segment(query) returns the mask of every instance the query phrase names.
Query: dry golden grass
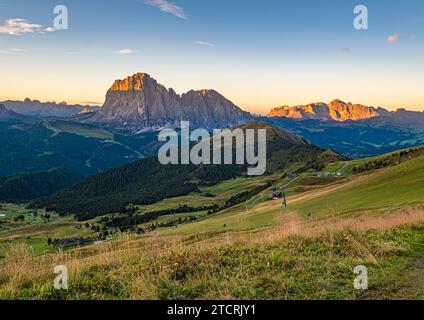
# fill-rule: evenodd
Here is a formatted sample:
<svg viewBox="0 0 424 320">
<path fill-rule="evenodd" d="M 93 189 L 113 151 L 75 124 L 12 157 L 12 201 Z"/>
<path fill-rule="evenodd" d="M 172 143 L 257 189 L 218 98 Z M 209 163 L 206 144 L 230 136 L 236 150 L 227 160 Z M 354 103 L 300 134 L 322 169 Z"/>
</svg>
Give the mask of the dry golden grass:
<svg viewBox="0 0 424 320">
<path fill-rule="evenodd" d="M 303 219 L 295 212 L 290 212 L 283 215 L 278 213 L 274 214 L 275 225 L 268 227 L 255 230 L 234 232 L 231 233 L 231 238 L 233 242 L 247 244 L 268 244 L 282 241 L 289 238 L 296 237 L 308 239 L 341 232 L 346 230 L 355 231 L 378 230 L 387 230 L 422 223 L 424 222 L 424 208 L 420 207 L 411 207 L 386 213 L 365 212 L 361 214 L 357 213 L 353 215 L 348 213 L 342 215 L 333 213 L 328 215 L 313 219 Z M 203 239 L 209 243 L 222 244 L 226 242 L 226 233 L 221 233 L 212 238 Z"/>
<path fill-rule="evenodd" d="M 337 255 L 336 236 L 345 231 L 387 230 L 424 223 L 424 210 L 420 208 L 409 208 L 382 215 L 368 214 L 357 216 L 329 216 L 312 220 L 303 220 L 294 212 L 284 216 L 275 216 L 277 226 L 252 231 L 210 234 L 199 237 L 160 237 L 153 233 L 142 237 L 123 234 L 115 240 L 91 246 L 35 257 L 24 243 L 12 245 L 0 270 L 0 297 L 7 298 L 25 297 L 24 290 L 29 290 L 29 297 L 41 299 L 64 298 L 61 294 L 52 289 L 54 276 L 53 270 L 56 265 L 66 265 L 69 270 L 73 299 L 85 298 L 100 299 L 120 298 L 133 299 L 154 299 L 166 297 L 187 298 L 187 292 L 177 284 L 186 274 L 190 274 L 190 288 L 201 291 L 207 283 L 208 289 L 201 298 L 235 298 L 233 291 L 240 283 L 241 279 L 251 279 L 252 271 L 245 267 L 246 261 L 236 256 L 227 262 L 225 253 L 228 248 L 241 248 L 241 252 L 249 257 L 249 249 L 256 255 L 257 261 L 263 261 L 264 265 L 259 277 L 260 281 L 271 281 L 269 285 L 273 288 L 270 272 L 276 269 L 288 267 L 295 273 L 304 274 L 315 268 L 315 264 L 331 270 Z M 348 233 L 344 237 L 344 248 L 355 262 L 379 266 L 378 257 L 395 252 L 404 252 L 408 249 L 397 243 L 386 242 L 366 243 Z M 318 261 L 313 252 L 299 255 L 298 247 L 315 239 L 324 239 L 326 251 L 324 260 Z M 297 241 L 297 245 L 285 248 L 287 257 L 277 265 L 273 261 L 279 257 L 267 252 L 266 247 L 279 247 L 286 241 Z M 278 292 L 279 297 L 288 296 L 296 285 L 290 277 L 277 285 L 281 286 Z M 316 285 L 326 288 L 329 280 L 323 280 L 332 276 L 329 270 Z M 249 291 L 241 297 L 250 297 L 255 294 Z M 240 224 L 246 224 L 245 220 L 240 220 Z M 169 280 L 176 278 L 176 284 Z M 221 279 L 219 285 L 216 279 Z"/>
</svg>

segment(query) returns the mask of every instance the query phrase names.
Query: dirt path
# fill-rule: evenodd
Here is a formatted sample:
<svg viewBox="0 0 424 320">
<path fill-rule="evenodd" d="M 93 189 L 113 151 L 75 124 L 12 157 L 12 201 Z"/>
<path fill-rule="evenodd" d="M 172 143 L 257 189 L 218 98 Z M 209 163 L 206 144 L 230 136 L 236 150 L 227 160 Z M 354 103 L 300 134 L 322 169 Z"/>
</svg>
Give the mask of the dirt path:
<svg viewBox="0 0 424 320">
<path fill-rule="evenodd" d="M 297 176 L 291 180 L 282 187 L 283 189 L 287 188 L 293 183 L 301 178 L 301 176 L 299 175 Z"/>
<path fill-rule="evenodd" d="M 248 209 L 252 207 L 260 200 L 264 198 L 264 194 L 260 194 L 262 195 L 256 196 L 256 198 L 251 202 L 252 203 L 246 204 L 246 209 Z M 292 184 L 301 178 L 300 174 L 299 176 L 298 174 L 296 177 L 292 179 L 279 189 L 280 191 L 287 188 Z M 270 195 L 272 196 L 272 194 L 267 194 Z"/>
<path fill-rule="evenodd" d="M 336 174 L 343 174 L 343 173 L 347 167 L 348 167 L 352 164 L 349 163 L 347 163 L 343 165 L 340 169 L 336 171 Z"/>
<path fill-rule="evenodd" d="M 424 255 L 412 262 L 409 267 L 402 272 L 403 273 L 398 276 L 405 280 L 403 285 L 397 290 L 395 290 L 393 297 L 389 297 L 392 299 L 415 299 L 424 300 Z"/>
<path fill-rule="evenodd" d="M 372 300 L 424 300 L 424 255 L 414 260 L 404 269 L 394 275 L 388 275 L 389 279 L 387 284 L 380 287 L 377 287 L 365 292 L 359 299 Z"/>
</svg>

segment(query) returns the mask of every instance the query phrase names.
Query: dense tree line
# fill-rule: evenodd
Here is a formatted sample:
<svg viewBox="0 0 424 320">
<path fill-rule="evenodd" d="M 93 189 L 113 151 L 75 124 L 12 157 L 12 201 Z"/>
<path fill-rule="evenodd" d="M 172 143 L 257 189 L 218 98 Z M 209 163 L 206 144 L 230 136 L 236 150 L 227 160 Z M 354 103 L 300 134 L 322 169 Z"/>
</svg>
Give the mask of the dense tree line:
<svg viewBox="0 0 424 320">
<path fill-rule="evenodd" d="M 138 215 L 130 215 L 123 217 L 112 217 L 114 218 L 105 217 L 101 220 L 108 227 L 124 229 L 127 228 L 127 229 L 137 225 L 149 222 L 155 220 L 161 216 L 182 213 L 199 212 L 203 211 L 214 210 L 218 208 L 218 205 L 205 206 L 199 207 L 192 207 L 187 205 L 183 205 L 173 209 L 154 211 Z"/>
<path fill-rule="evenodd" d="M 383 158 L 367 162 L 364 164 L 356 166 L 352 169 L 353 173 L 360 173 L 372 171 L 388 167 L 397 165 L 403 162 L 424 154 L 424 148 L 412 148 L 414 149 L 405 150 L 395 153 Z"/>
<path fill-rule="evenodd" d="M 97 175 L 88 177 L 80 183 L 59 192 L 50 197 L 40 199 L 32 203 L 30 207 L 44 207 L 48 210 L 57 212 L 62 215 L 75 214 L 79 220 L 86 220 L 109 213 L 124 213 L 128 204 L 135 203 L 143 205 L 151 204 L 166 198 L 180 196 L 198 190 L 197 185 L 191 182 L 189 175 L 194 169 L 190 166 L 163 166 L 154 158 L 149 158 Z"/>
<path fill-rule="evenodd" d="M 325 168 L 326 164 L 322 161 L 318 159 L 314 158 L 307 161 L 302 167 L 297 170 L 296 171 L 297 174 L 310 170 L 317 171 L 317 172 L 321 171 Z"/>
<path fill-rule="evenodd" d="M 160 210 L 137 215 L 131 212 L 126 217 L 103 217 L 100 221 L 105 224 L 105 226 L 112 228 L 118 228 L 122 231 L 130 230 L 138 232 L 136 231 L 142 232 L 135 226 L 155 220 L 161 216 L 182 213 L 208 211 L 207 215 L 213 214 L 246 201 L 262 191 L 270 187 L 273 183 L 269 183 L 257 186 L 251 190 L 236 194 L 226 201 L 224 205 L 220 206 L 216 204 L 210 206 L 194 207 L 183 205 L 172 209 Z M 151 231 L 159 227 L 166 227 L 173 226 L 175 222 L 172 221 L 167 223 L 159 223 L 150 224 L 147 229 Z M 176 222 L 178 224 L 195 221 L 198 217 L 192 216 L 184 218 L 179 218 Z M 146 232 L 143 228 L 142 233 Z"/>
<path fill-rule="evenodd" d="M 0 178 L 0 201 L 10 201 L 15 202 L 31 200 L 37 198 L 50 195 L 81 180 L 83 176 L 71 170 L 64 168 L 57 168 L 46 171 L 21 174 L 5 178 Z"/>
<path fill-rule="evenodd" d="M 224 206 L 220 208 L 220 210 L 237 205 L 241 203 L 245 202 L 253 197 L 262 191 L 268 189 L 273 184 L 269 182 L 269 183 L 263 185 L 257 186 L 251 190 L 240 193 L 237 194 L 232 196 L 231 198 L 227 200 Z"/>
<path fill-rule="evenodd" d="M 148 158 L 129 165 L 87 178 L 82 182 L 61 191 L 49 197 L 39 199 L 30 204 L 30 208 L 45 208 L 49 211 L 55 211 L 62 215 L 75 214 L 78 220 L 88 220 L 100 215 L 111 213 L 125 213 L 126 207 L 133 202 L 140 205 L 149 205 L 164 199 L 186 195 L 191 192 L 199 192 L 198 185 L 211 185 L 223 180 L 231 179 L 241 174 L 242 166 L 230 165 L 203 165 L 199 166 L 189 165 L 172 165 L 164 166 L 155 158 Z"/>
</svg>

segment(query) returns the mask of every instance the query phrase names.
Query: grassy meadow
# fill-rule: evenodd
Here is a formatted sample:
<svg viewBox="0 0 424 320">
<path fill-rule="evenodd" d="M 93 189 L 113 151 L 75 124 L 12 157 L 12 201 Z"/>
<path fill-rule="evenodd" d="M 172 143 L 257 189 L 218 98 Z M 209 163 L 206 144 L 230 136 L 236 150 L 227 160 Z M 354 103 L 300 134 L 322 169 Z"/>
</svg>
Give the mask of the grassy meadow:
<svg viewBox="0 0 424 320">
<path fill-rule="evenodd" d="M 330 221 L 310 221 L 302 224 L 296 215 L 291 215 L 289 221 L 266 229 L 228 234 L 216 234 L 182 237 L 162 237 L 156 234 L 140 237 L 121 235 L 117 240 L 89 247 L 35 257 L 24 244 L 15 243 L 8 252 L 0 277 L 0 298 L 5 299 L 218 299 L 319 299 L 422 298 L 424 287 L 422 281 L 418 281 L 417 264 L 423 263 L 424 245 L 424 210 L 411 209 L 389 215 L 384 219 L 377 217 L 359 220 L 351 219 L 334 219 Z M 59 264 L 68 266 L 70 275 L 69 290 L 58 291 L 53 288 L 53 267 Z M 353 289 L 353 267 L 363 264 L 369 268 L 369 288 L 366 292 Z"/>
</svg>

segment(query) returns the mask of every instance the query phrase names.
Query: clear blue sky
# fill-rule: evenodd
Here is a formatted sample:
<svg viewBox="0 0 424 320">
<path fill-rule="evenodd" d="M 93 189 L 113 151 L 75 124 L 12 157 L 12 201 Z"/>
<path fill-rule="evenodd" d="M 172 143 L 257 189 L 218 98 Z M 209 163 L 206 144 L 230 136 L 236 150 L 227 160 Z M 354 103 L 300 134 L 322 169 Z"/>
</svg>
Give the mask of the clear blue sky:
<svg viewBox="0 0 424 320">
<path fill-rule="evenodd" d="M 105 93 L 114 80 L 138 72 L 147 72 L 163 84 L 181 93 L 191 89 L 214 88 L 245 109 L 255 112 L 267 112 L 270 108 L 285 104 L 292 105 L 338 98 L 358 103 L 395 108 L 424 109 L 424 2 L 420 0 L 371 0 L 367 1 L 335 0 L 272 0 L 268 1 L 232 0 L 124 0 L 117 1 L 75 0 L 51 1 L 47 0 L 0 0 L 0 99 L 22 99 L 26 97 L 43 100 L 62 100 L 72 102 L 103 102 Z M 50 32 L 44 30 L 53 26 L 53 7 L 58 4 L 65 4 L 69 11 L 69 30 Z M 353 8 L 359 4 L 367 5 L 369 12 L 369 30 L 356 31 L 353 27 Z M 15 36 L 8 33 L 6 20 L 19 18 L 40 26 Z"/>
</svg>

